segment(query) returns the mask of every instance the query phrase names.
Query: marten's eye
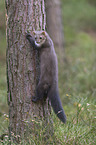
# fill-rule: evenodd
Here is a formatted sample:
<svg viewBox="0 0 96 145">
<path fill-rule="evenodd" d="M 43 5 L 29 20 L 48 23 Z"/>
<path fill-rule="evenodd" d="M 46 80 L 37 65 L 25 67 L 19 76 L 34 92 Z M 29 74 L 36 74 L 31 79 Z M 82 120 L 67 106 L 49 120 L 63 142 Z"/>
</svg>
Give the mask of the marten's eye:
<svg viewBox="0 0 96 145">
<path fill-rule="evenodd" d="M 42 39 L 42 36 L 40 36 L 40 39 Z"/>
</svg>

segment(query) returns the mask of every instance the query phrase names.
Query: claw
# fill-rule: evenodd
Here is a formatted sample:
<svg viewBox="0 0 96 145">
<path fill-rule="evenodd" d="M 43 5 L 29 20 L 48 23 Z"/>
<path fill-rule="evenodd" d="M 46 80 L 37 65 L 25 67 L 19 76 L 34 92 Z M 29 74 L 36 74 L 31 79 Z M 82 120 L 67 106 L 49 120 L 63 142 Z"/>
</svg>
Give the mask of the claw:
<svg viewBox="0 0 96 145">
<path fill-rule="evenodd" d="M 29 32 L 28 34 L 27 32 L 26 36 L 27 40 L 29 37 L 32 37 Z"/>
<path fill-rule="evenodd" d="M 39 99 L 34 96 L 32 96 L 32 102 L 36 103 L 38 100 Z"/>
</svg>

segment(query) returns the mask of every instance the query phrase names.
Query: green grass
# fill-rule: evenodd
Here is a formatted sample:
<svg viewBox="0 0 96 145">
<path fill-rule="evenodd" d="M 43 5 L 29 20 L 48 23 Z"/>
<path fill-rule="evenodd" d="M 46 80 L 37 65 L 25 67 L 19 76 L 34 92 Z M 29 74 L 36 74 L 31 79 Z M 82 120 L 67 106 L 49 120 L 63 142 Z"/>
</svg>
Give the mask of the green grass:
<svg viewBox="0 0 96 145">
<path fill-rule="evenodd" d="M 61 123 L 54 113 L 53 114 L 54 127 L 55 133 L 53 137 L 49 139 L 50 144 L 52 144 L 57 145 L 95 145 L 96 143 L 96 106 L 96 49 L 96 21 L 95 23 L 96 15 L 96 5 L 92 5 L 96 0 L 92 0 L 92 4 L 89 0 L 62 0 L 62 9 L 64 28 L 65 44 L 65 50 L 66 62 L 59 62 L 59 85 L 60 95 L 64 109 L 66 113 L 67 117 L 67 122 L 65 125 Z M 5 29 L 4 34 L 0 28 L 0 134 L 6 132 L 8 125 L 8 117 L 4 114 L 8 114 L 7 98 L 6 83 L 6 77 L 5 54 L 6 45 L 5 36 Z M 40 135 L 40 141 L 36 140 L 36 137 L 30 136 L 27 141 L 22 140 L 22 144 L 26 145 L 29 144 L 34 144 L 34 145 L 38 144 L 42 145 L 44 143 L 42 139 L 42 130 L 39 131 Z M 0 12 L 4 12 L 4 6 L 1 6 L 4 2 L 0 0 Z M 2 144 L 8 144 L 8 138 L 6 137 Z M 1 27 L 5 27 L 0 25 Z M 2 37 L 2 42 L 1 40 Z"/>
</svg>

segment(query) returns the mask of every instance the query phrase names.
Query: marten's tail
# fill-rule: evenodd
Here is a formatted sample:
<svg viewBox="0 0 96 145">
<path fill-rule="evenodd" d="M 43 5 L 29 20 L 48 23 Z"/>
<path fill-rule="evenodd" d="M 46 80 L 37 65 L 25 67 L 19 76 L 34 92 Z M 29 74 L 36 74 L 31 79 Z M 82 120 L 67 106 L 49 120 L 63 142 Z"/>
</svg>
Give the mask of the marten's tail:
<svg viewBox="0 0 96 145">
<path fill-rule="evenodd" d="M 66 116 L 63 109 L 61 101 L 59 96 L 59 92 L 57 91 L 53 92 L 55 91 L 50 90 L 49 94 L 48 95 L 49 99 L 51 102 L 52 107 L 55 113 L 58 117 L 63 123 L 66 123 Z"/>
</svg>

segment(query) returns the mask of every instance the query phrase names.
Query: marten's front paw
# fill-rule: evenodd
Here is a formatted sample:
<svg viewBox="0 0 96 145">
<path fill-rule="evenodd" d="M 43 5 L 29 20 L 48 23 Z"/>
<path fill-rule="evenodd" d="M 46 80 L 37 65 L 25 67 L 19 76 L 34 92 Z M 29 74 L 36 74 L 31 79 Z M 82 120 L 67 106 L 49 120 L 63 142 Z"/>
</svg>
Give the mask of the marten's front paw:
<svg viewBox="0 0 96 145">
<path fill-rule="evenodd" d="M 37 96 L 32 96 L 32 102 L 36 103 L 38 100 L 39 99 L 35 97 Z"/>
<path fill-rule="evenodd" d="M 29 37 L 32 37 L 30 33 L 27 33 L 26 36 L 27 39 L 29 39 Z"/>
</svg>

